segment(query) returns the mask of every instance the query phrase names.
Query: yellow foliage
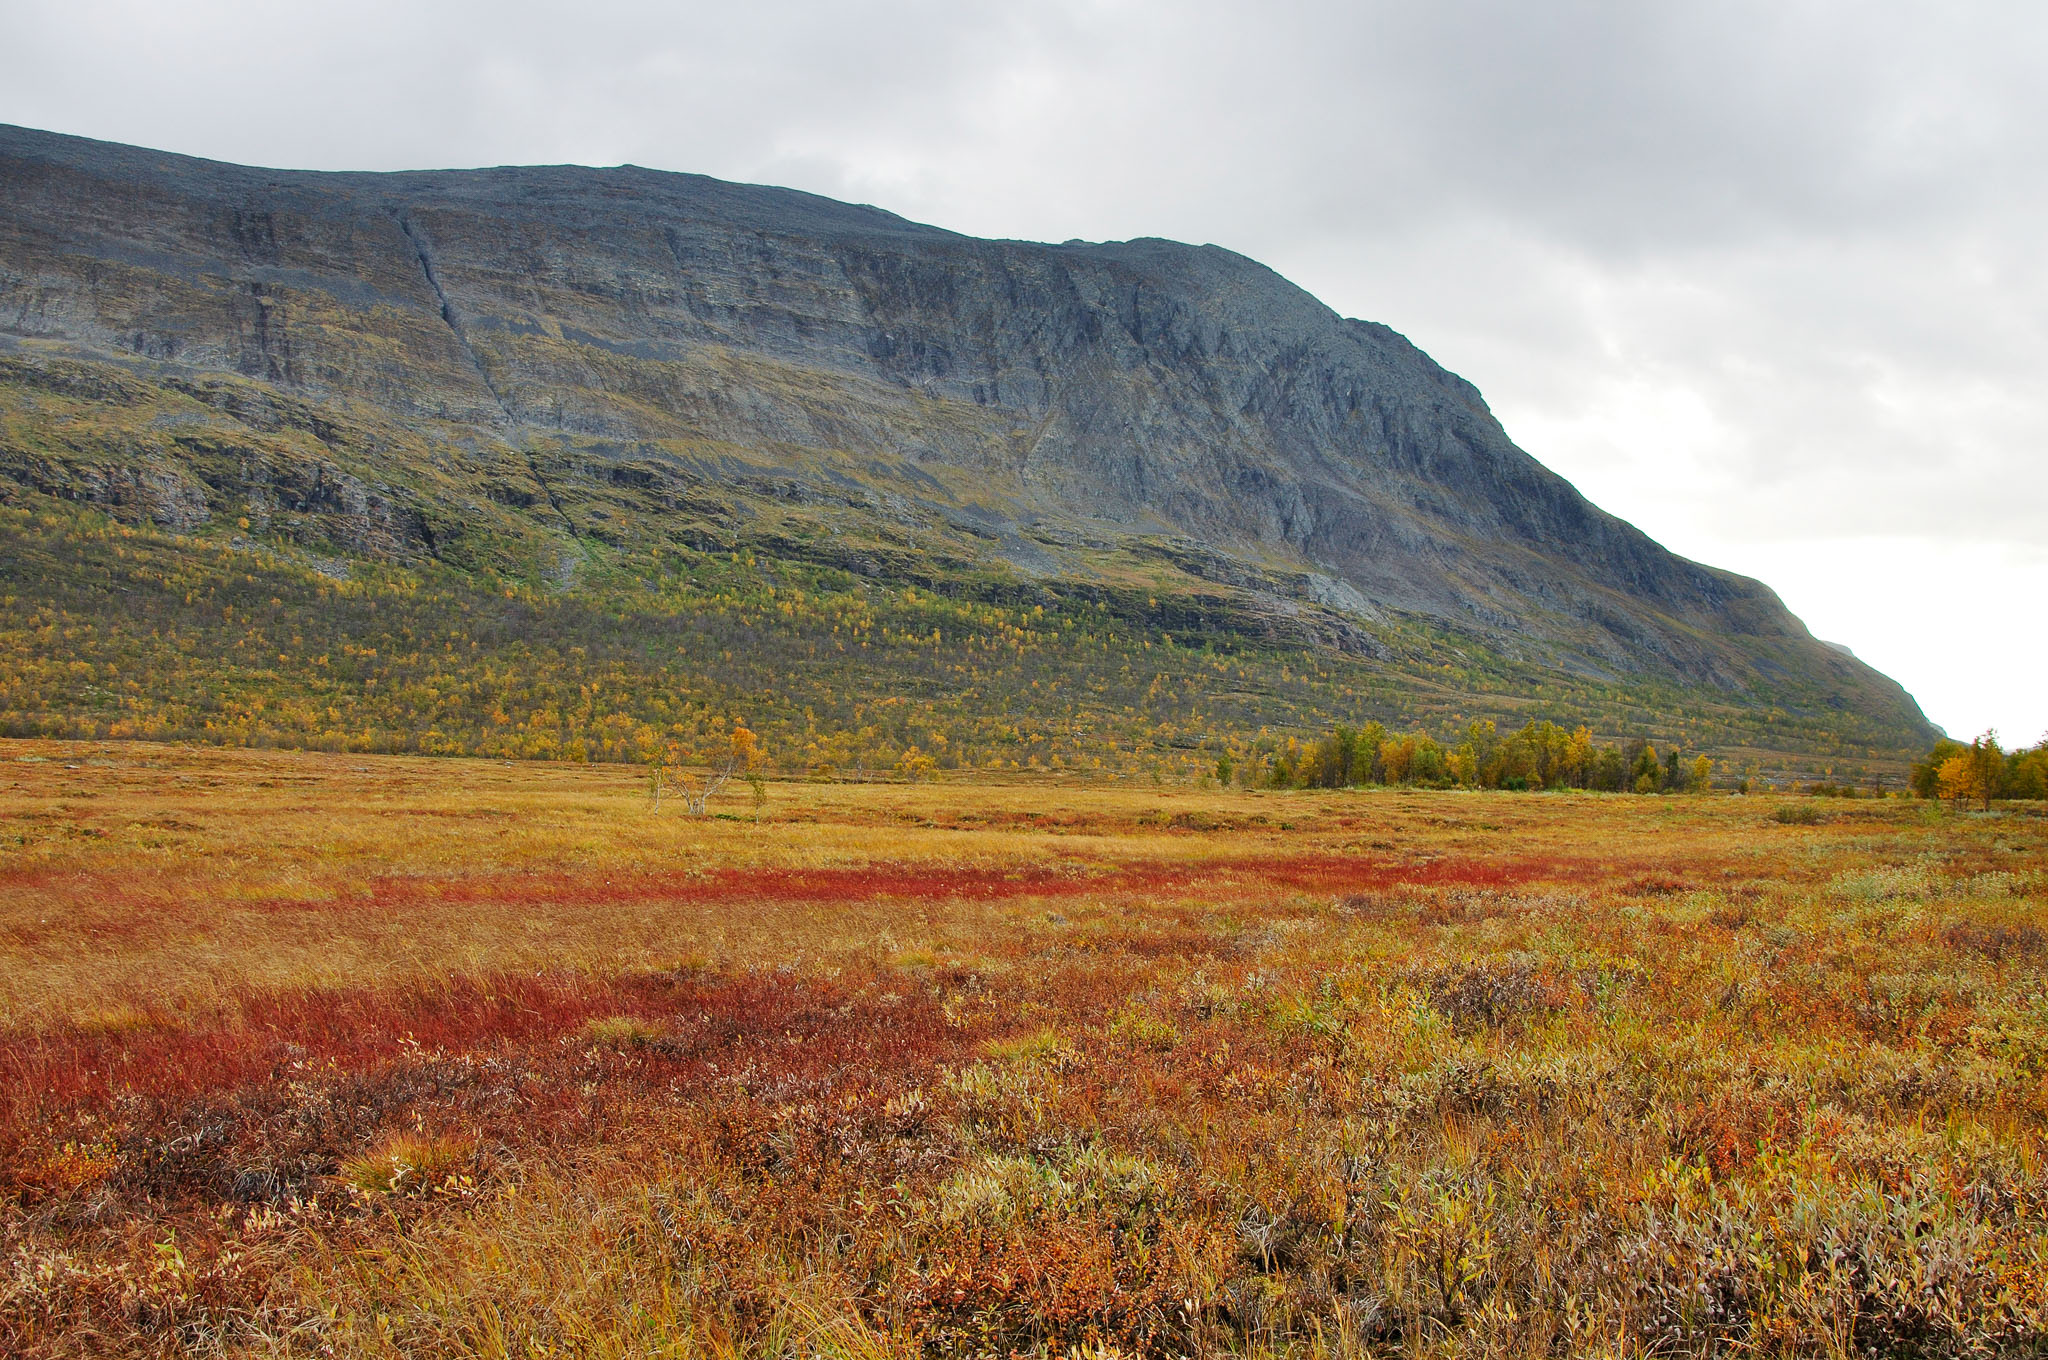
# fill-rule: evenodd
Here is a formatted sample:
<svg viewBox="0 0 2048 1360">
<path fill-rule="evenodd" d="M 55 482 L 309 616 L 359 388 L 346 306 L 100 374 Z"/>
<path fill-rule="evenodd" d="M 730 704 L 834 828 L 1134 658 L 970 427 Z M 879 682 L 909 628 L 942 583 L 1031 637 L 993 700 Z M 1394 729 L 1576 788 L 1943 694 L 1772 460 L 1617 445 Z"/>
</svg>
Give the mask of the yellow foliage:
<svg viewBox="0 0 2048 1360">
<path fill-rule="evenodd" d="M 1981 796 L 1983 781 L 1976 762 L 1967 754 L 1958 754 L 1944 761 L 1937 769 L 1937 788 L 1941 798 L 1960 802 Z"/>
</svg>

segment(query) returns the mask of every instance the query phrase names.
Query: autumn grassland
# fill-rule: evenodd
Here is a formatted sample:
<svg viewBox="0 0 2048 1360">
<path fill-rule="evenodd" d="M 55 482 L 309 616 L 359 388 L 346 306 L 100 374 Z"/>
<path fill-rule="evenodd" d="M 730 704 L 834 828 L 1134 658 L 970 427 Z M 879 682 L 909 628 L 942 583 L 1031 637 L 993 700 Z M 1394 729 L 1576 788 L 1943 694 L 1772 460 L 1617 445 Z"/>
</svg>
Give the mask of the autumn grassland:
<svg viewBox="0 0 2048 1360">
<path fill-rule="evenodd" d="M 1972 815 L 1921 801 L 1400 791 L 1220 792 L 1124 783 L 771 784 L 758 812 L 743 788 L 702 817 L 649 802 L 643 775 L 614 766 L 0 741 L 0 1354 L 466 1356 L 1095 1354 L 2038 1353 L 2048 1328 L 2048 824 L 2038 803 Z"/>
</svg>

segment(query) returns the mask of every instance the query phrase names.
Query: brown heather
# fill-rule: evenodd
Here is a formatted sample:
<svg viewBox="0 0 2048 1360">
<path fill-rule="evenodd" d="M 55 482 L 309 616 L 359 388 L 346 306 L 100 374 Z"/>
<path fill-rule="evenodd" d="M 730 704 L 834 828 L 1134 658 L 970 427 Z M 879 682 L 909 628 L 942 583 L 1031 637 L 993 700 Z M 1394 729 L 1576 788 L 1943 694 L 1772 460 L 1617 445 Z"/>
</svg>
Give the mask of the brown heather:
<svg viewBox="0 0 2048 1360">
<path fill-rule="evenodd" d="M 572 1356 L 2041 1354 L 2048 1334 L 2048 823 L 2035 803 L 1977 816 L 1899 800 L 1858 800 L 1788 823 L 1773 799 L 1392 791 L 1208 792 L 1096 784 L 771 785 L 765 810 L 731 799 L 732 819 L 651 808 L 638 772 L 618 767 L 5 741 L 0 770 L 0 1353 L 9 1356 Z"/>
</svg>

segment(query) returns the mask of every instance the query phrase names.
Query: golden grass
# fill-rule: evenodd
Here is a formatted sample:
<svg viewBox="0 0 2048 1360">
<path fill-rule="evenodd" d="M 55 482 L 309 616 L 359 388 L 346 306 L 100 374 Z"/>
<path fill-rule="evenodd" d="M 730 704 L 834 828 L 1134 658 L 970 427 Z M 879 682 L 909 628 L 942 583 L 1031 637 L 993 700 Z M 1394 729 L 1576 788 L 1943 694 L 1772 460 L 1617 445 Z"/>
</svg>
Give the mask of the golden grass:
<svg viewBox="0 0 2048 1360">
<path fill-rule="evenodd" d="M 475 1167 L 476 1140 L 458 1135 L 430 1135 L 400 1132 L 382 1140 L 373 1147 L 342 1162 L 337 1176 L 344 1186 L 359 1193 L 373 1195 L 431 1194 L 439 1190 L 452 1189 Z"/>
<path fill-rule="evenodd" d="M 634 1016 L 613 1015 L 593 1018 L 585 1026 L 586 1033 L 597 1043 L 619 1049 L 635 1048 L 657 1041 L 663 1033 L 659 1026 Z"/>
<path fill-rule="evenodd" d="M 19 742 L 0 745 L 0 1307 L 0 1349 L 12 1354 L 537 1355 L 2039 1353 L 2048 1323 L 2048 821 L 2037 806 L 1970 816 L 1919 803 L 1352 791 L 1276 794 L 1082 785 L 775 785 L 760 823 L 653 811 L 631 769 Z"/>
<path fill-rule="evenodd" d="M 922 952 L 1045 924 L 1041 898 L 964 892 L 922 908 L 908 929 L 895 899 L 847 900 L 833 905 L 704 893 L 721 871 L 960 870 L 1086 880 L 1151 870 L 1214 870 L 1180 893 L 1206 902 L 1262 893 L 1260 862 L 1321 855 L 1397 864 L 1498 853 L 1649 865 L 1722 853 L 1730 835 L 1749 835 L 1770 807 L 1734 799 L 1630 799 L 1568 794 L 1525 799 L 1389 790 L 1273 794 L 1024 782 L 1003 786 L 776 783 L 762 823 L 649 807 L 640 772 L 628 767 L 196 749 L 145 744 L 0 742 L 0 931 L 16 942 L 0 972 L 0 1024 L 136 1010 L 159 1018 L 220 1006 L 247 987 L 374 985 L 503 969 L 663 967 L 685 958 L 726 961 L 864 956 L 880 943 Z M 1850 837 L 1873 816 L 1913 834 L 1922 806 L 1867 803 L 1829 823 L 1828 843 Z M 1094 908 L 1125 904 L 1111 891 Z"/>
</svg>

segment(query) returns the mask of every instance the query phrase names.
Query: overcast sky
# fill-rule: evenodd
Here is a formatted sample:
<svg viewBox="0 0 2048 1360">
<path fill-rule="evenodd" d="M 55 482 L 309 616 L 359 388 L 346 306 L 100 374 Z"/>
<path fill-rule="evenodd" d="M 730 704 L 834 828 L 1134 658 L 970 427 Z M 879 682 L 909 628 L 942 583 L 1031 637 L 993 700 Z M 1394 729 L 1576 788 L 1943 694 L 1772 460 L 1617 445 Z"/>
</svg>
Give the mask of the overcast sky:
<svg viewBox="0 0 2048 1360">
<path fill-rule="evenodd" d="M 1387 322 L 1477 384 L 1520 445 L 1677 552 L 1765 579 L 1820 637 L 1843 642 L 1905 684 L 1953 735 L 1995 726 L 2010 745 L 2048 732 L 2048 4 L 2013 3 L 1716 3 L 1204 2 L 860 3 L 270 3 L 224 0 L 0 0 L 0 120 L 251 164 L 331 169 L 621 162 L 813 189 L 973 234 L 1054 240 L 1155 235 L 1224 245 L 1269 263 L 1343 313 Z"/>
</svg>

